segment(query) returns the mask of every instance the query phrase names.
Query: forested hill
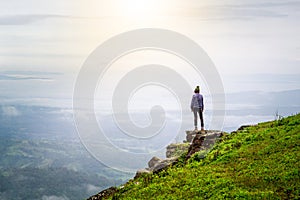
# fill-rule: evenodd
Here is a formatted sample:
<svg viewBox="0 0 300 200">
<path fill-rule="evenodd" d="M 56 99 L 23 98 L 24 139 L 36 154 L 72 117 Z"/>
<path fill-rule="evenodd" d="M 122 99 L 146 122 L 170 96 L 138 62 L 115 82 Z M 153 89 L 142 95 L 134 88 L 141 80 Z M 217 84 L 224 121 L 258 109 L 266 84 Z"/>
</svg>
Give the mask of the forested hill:
<svg viewBox="0 0 300 200">
<path fill-rule="evenodd" d="M 182 155 L 177 163 L 170 167 L 158 173 L 143 174 L 142 176 L 131 180 L 124 185 L 106 191 L 105 198 L 112 199 L 226 199 L 300 199 L 300 114 L 276 121 L 261 123 L 257 125 L 248 127 L 229 134 L 224 134 L 210 152 L 204 155 L 201 151 L 193 155 L 189 160 L 185 161 L 186 155 Z M 101 199 L 95 196 L 90 199 Z"/>
</svg>

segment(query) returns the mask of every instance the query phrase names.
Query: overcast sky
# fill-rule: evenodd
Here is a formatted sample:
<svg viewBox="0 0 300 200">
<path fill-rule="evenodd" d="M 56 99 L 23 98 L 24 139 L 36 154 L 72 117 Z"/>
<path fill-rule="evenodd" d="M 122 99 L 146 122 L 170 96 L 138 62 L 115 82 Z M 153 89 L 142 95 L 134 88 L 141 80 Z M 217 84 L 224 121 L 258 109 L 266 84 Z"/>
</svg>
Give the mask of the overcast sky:
<svg viewBox="0 0 300 200">
<path fill-rule="evenodd" d="M 27 96 L 37 97 L 52 96 L 67 98 L 72 94 L 75 78 L 87 56 L 100 44 L 115 35 L 138 28 L 158 28 L 169 29 L 185 35 L 197 42 L 207 53 L 215 64 L 221 76 L 226 92 L 254 90 L 270 91 L 300 89 L 300 67 L 300 1 L 263 0 L 233 0 L 221 1 L 203 0 L 175 1 L 153 0 L 149 1 L 141 0 L 115 0 L 111 1 L 89 0 L 13 0 L 7 1 L 1 0 L 0 5 L 0 72 L 1 96 L 9 95 L 18 97 L 26 91 Z"/>
</svg>

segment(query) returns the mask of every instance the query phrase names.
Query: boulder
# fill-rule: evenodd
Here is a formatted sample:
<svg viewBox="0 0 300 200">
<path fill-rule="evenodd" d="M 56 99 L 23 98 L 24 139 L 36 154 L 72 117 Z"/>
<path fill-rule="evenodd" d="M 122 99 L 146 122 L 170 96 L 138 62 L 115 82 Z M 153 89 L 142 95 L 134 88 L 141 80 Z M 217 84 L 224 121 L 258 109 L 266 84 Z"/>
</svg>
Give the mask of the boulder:
<svg viewBox="0 0 300 200">
<path fill-rule="evenodd" d="M 115 193 L 116 193 L 118 189 L 115 187 L 111 187 L 109 188 L 104 190 L 93 196 L 92 196 L 86 200 L 95 200 L 106 199 L 111 196 Z"/>
<path fill-rule="evenodd" d="M 166 151 L 166 157 L 168 158 L 177 157 L 181 155 L 188 150 L 189 146 L 189 143 L 178 143 L 176 144 L 171 144 L 167 146 Z"/>
<path fill-rule="evenodd" d="M 168 145 L 166 153 L 166 159 L 162 159 L 158 157 L 154 156 L 148 163 L 148 168 L 144 169 L 141 169 L 136 172 L 135 178 L 139 178 L 142 174 L 157 173 L 167 168 L 171 165 L 177 162 L 180 155 L 186 151 L 187 151 L 186 161 L 188 159 L 195 153 L 202 150 L 209 150 L 213 146 L 216 141 L 217 138 L 221 137 L 223 133 L 220 131 L 209 130 L 204 132 L 198 131 L 186 131 L 187 137 L 186 135 L 187 141 L 190 143 L 182 143 L 172 144 Z"/>
<path fill-rule="evenodd" d="M 154 167 L 157 163 L 162 161 L 163 160 L 155 156 L 148 162 L 149 169 L 150 168 Z"/>
<path fill-rule="evenodd" d="M 187 151 L 186 161 L 188 159 L 195 153 L 202 150 L 210 150 L 215 143 L 217 139 L 223 136 L 223 132 L 213 130 L 209 130 L 204 132 L 198 131 L 186 131 L 186 143 L 172 144 L 168 145 L 166 155 L 167 159 L 162 159 L 155 156 L 148 163 L 149 168 L 137 170 L 134 180 L 144 174 L 157 173 L 161 171 L 178 162 L 179 156 L 186 151 Z M 114 187 L 111 187 L 89 198 L 88 200 L 106 199 L 112 196 L 118 189 Z M 201 158 L 204 158 L 206 154 L 204 153 Z M 242 131 L 246 126 L 240 128 Z M 140 184 L 137 181 L 136 184 Z"/>
<path fill-rule="evenodd" d="M 164 169 L 165 169 L 171 165 L 176 163 L 177 161 L 178 163 L 178 157 L 171 157 L 173 158 L 168 158 L 164 160 L 159 161 L 161 162 L 156 163 L 156 165 L 149 169 L 154 173 L 156 173 Z"/>
<path fill-rule="evenodd" d="M 156 173 L 168 167 L 170 164 L 166 162 L 159 162 L 161 163 L 157 163 L 152 169 L 153 173 Z"/>
<path fill-rule="evenodd" d="M 149 174 L 152 172 L 147 169 L 141 169 L 137 171 L 135 176 L 134 179 L 139 177 L 144 174 Z"/>
<path fill-rule="evenodd" d="M 174 157 L 165 159 L 161 159 L 157 157 L 154 157 L 148 162 L 149 168 L 143 169 L 138 170 L 136 173 L 135 178 L 137 178 L 141 176 L 143 174 L 156 173 L 164 169 L 165 169 L 171 165 L 177 162 L 178 162 L 178 157 Z"/>
</svg>

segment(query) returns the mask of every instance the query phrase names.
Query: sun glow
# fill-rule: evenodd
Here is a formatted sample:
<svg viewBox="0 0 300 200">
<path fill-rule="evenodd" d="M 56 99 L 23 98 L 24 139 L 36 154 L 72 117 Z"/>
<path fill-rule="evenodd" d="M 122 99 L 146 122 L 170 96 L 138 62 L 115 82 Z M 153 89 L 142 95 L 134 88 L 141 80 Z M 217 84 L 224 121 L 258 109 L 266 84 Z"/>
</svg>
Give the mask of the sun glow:
<svg viewBox="0 0 300 200">
<path fill-rule="evenodd" d="M 125 17 L 138 18 L 145 18 L 154 17 L 163 11 L 164 7 L 165 8 L 162 2 L 163 1 L 155 0 L 122 0 L 119 2 L 119 6 L 120 14 Z"/>
</svg>

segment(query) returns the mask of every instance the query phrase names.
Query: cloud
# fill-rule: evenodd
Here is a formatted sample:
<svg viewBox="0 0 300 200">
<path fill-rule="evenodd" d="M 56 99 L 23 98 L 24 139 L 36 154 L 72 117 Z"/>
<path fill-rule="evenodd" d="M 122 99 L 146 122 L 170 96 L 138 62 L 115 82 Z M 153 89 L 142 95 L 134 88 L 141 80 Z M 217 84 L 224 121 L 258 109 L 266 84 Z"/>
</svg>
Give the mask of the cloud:
<svg viewBox="0 0 300 200">
<path fill-rule="evenodd" d="M 12 117 L 16 116 L 20 116 L 21 114 L 22 113 L 13 106 L 2 106 L 2 114 L 6 116 L 12 116 Z"/>
<path fill-rule="evenodd" d="M 287 17 L 290 13 L 291 9 L 295 7 L 300 6 L 300 2 L 293 1 L 289 2 L 265 2 L 253 3 L 247 4 L 249 3 L 241 4 L 226 4 L 218 7 L 222 10 L 222 13 L 226 16 L 232 14 L 235 16 L 243 18 L 255 18 L 259 17 L 268 18 L 278 18 Z"/>
<path fill-rule="evenodd" d="M 103 188 L 90 184 L 86 184 L 87 193 L 96 193 L 102 189 Z"/>
<path fill-rule="evenodd" d="M 53 80 L 53 79 L 41 77 L 28 76 L 24 75 L 0 75 L 0 80 L 36 80 L 49 81 Z"/>
<path fill-rule="evenodd" d="M 289 1 L 269 2 L 263 2 L 259 1 L 259 3 L 242 4 L 236 5 L 227 5 L 231 7 L 232 7 L 255 8 L 263 8 L 280 7 L 290 7 L 299 6 L 300 4 L 300 2 L 298 1 Z"/>
<path fill-rule="evenodd" d="M 42 200 L 69 200 L 69 198 L 65 196 L 57 196 L 53 195 L 49 196 L 44 195 L 42 198 Z"/>
<path fill-rule="evenodd" d="M 0 16 L 0 25 L 24 25 L 29 24 L 42 20 L 49 19 L 66 18 L 72 18 L 71 16 L 63 15 L 58 15 L 44 14 L 42 15 L 4 15 Z"/>
<path fill-rule="evenodd" d="M 182 6 L 169 12 L 169 15 L 179 16 L 192 17 L 200 18 L 200 20 L 246 20 L 258 18 L 284 18 L 290 15 L 290 12 L 295 11 L 295 7 L 300 6 L 300 2 L 293 1 L 287 2 L 268 2 L 260 3 L 262 2 L 254 3 L 247 3 L 245 0 L 241 3 L 234 3 L 228 4 L 224 3 L 216 5 L 195 5 L 192 7 L 186 7 Z"/>
<path fill-rule="evenodd" d="M 8 70 L 4 71 L 1 71 L 2 74 L 18 74 L 31 75 L 33 74 L 38 75 L 61 75 L 64 73 L 57 72 L 53 72 L 37 71 L 30 71 L 14 70 Z"/>
<path fill-rule="evenodd" d="M 31 71 L 2 71 L 0 75 L 0 81 L 3 80 L 31 80 L 48 81 L 53 81 L 53 79 L 46 76 L 55 75 L 60 75 L 60 73 L 45 72 Z"/>
<path fill-rule="evenodd" d="M 162 15 L 176 16 L 195 17 L 199 17 L 204 20 L 208 20 L 241 19 L 257 17 L 285 17 L 289 14 L 283 12 L 285 10 L 279 11 L 278 8 L 294 8 L 300 6 L 300 2 L 292 1 L 288 2 L 269 2 L 229 4 L 209 5 L 203 5 L 199 4 L 199 6 L 195 5 L 192 7 L 180 7 L 176 8 L 165 13 L 159 13 Z M 42 20 L 51 19 L 94 19 L 98 18 L 90 17 L 84 17 L 67 15 L 49 14 L 17 14 L 15 15 L 0 15 L 0 25 L 24 25 L 34 23 Z M 106 16 L 121 17 L 120 13 L 115 16 L 114 14 Z"/>
</svg>

